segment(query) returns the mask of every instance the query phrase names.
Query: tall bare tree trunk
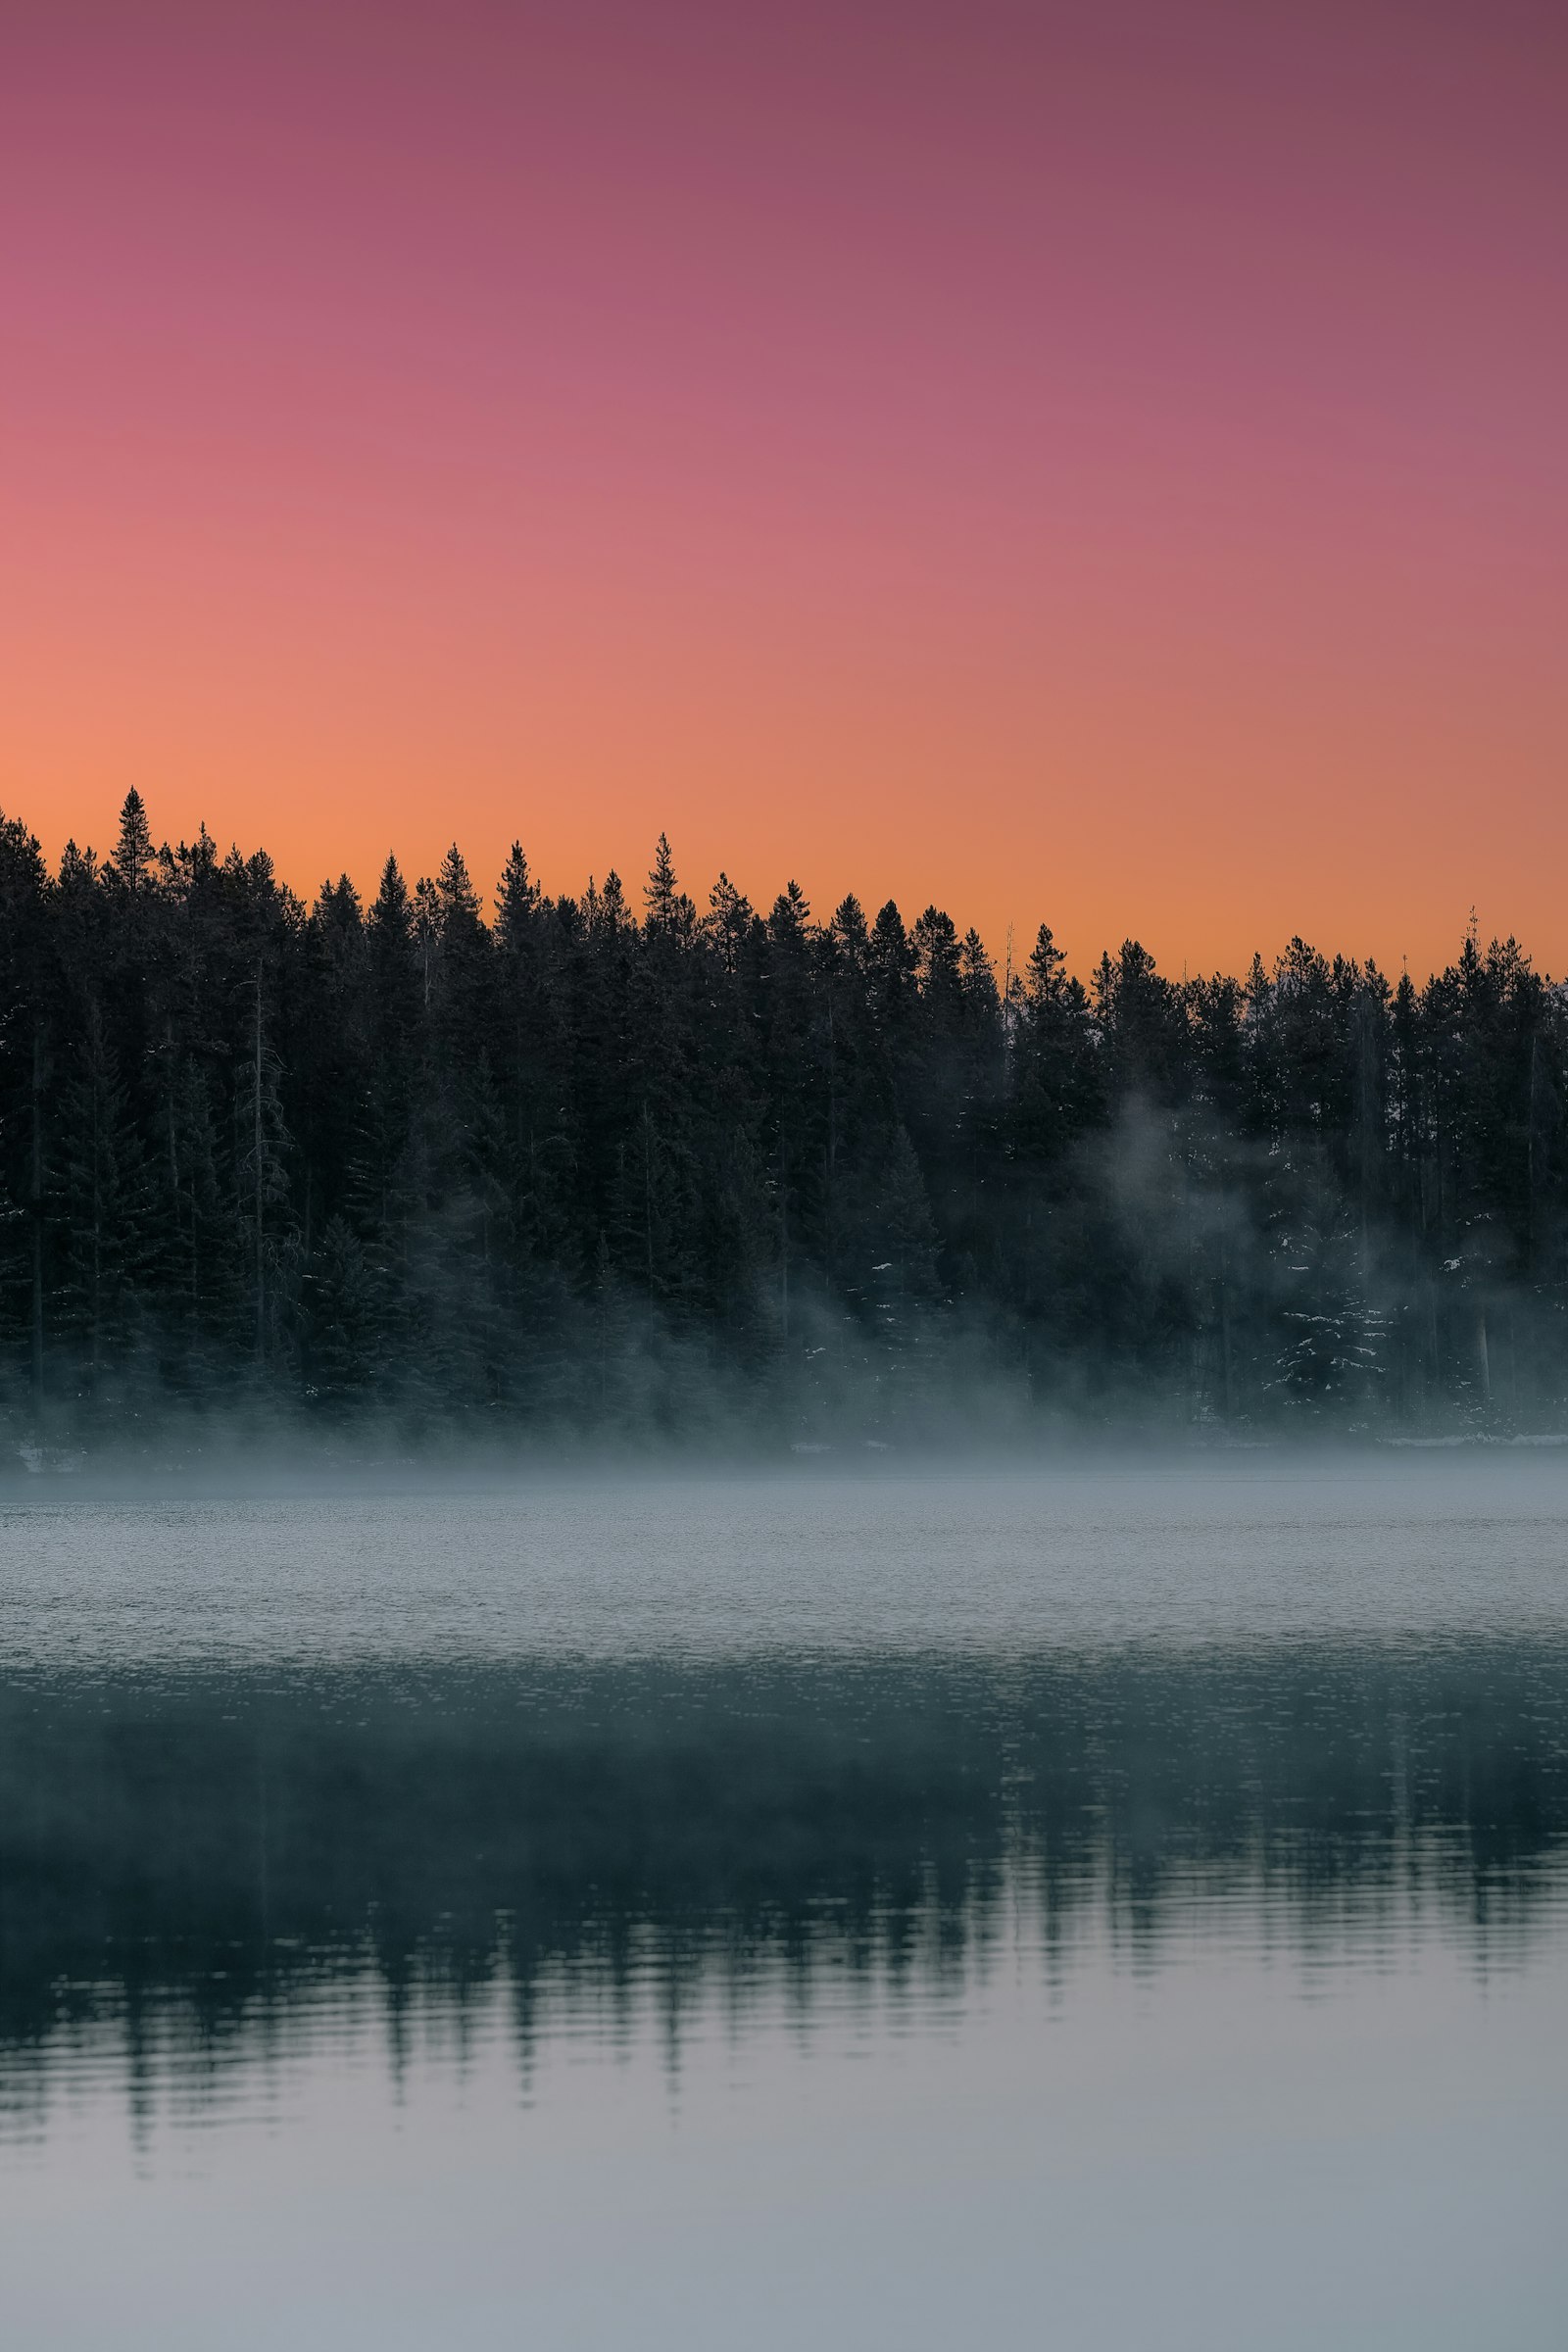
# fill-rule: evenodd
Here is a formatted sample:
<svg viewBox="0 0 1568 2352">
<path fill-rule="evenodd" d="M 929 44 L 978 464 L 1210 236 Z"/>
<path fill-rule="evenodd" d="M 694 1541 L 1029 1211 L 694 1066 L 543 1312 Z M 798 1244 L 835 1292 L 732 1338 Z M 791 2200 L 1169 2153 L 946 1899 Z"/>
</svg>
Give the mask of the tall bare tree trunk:
<svg viewBox="0 0 1568 2352">
<path fill-rule="evenodd" d="M 35 1434 L 42 1435 L 44 1416 L 43 1154 L 44 1058 L 41 1021 L 34 1026 L 32 1067 L 31 1201 L 30 1401 Z"/>
<path fill-rule="evenodd" d="M 262 1008 L 262 971 L 259 963 L 256 978 L 254 1040 L 254 1148 L 255 1169 L 255 1264 L 256 1309 L 255 1351 L 258 1367 L 265 1363 L 266 1342 L 264 1132 L 263 1098 L 264 1061 Z"/>
<path fill-rule="evenodd" d="M 102 1143 L 99 1130 L 100 1112 L 100 1092 L 96 1069 L 93 1076 L 92 1121 L 93 1168 L 92 1178 L 91 1324 L 90 1365 L 95 1384 L 102 1369 L 102 1259 L 103 1248 Z"/>
<path fill-rule="evenodd" d="M 781 1306 L 782 1338 L 787 1347 L 790 1334 L 789 1246 L 788 1211 L 788 1163 L 786 1147 L 781 1135 L 780 1144 L 780 1234 L 781 1255 Z"/>
<path fill-rule="evenodd" d="M 1489 1340 L 1486 1308 L 1484 1302 L 1478 1305 L 1477 1325 L 1478 1354 L 1483 1399 L 1490 1404 L 1492 1396 Z"/>
</svg>

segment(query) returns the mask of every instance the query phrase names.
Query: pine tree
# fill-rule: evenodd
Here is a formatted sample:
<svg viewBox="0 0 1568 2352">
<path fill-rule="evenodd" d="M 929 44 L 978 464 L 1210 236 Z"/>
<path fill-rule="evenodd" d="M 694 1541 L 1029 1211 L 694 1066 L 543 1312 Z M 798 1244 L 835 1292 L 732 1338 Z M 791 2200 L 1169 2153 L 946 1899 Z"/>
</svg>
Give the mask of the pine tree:
<svg viewBox="0 0 1568 2352">
<path fill-rule="evenodd" d="M 279 1089 L 280 1063 L 268 1034 L 264 970 L 258 963 L 251 982 L 250 1030 L 245 1055 L 234 1075 L 234 1218 L 248 1263 L 250 1347 L 256 1374 L 262 1376 L 280 1342 L 284 1301 L 281 1274 L 289 1258 L 293 1220 L 286 1161 L 291 1143 L 284 1121 Z"/>
<path fill-rule="evenodd" d="M 872 922 L 851 895 L 820 924 L 793 882 L 763 915 L 722 875 L 700 921 L 661 836 L 638 918 L 616 877 L 548 899 L 514 843 L 487 921 L 457 847 L 412 893 L 390 858 L 367 910 L 346 876 L 324 883 L 308 912 L 259 851 L 219 853 L 210 834 L 155 852 L 145 808 L 129 795 L 110 858 L 69 843 L 53 879 L 25 827 L 0 817 L 0 1421 L 10 1430 L 142 1413 L 162 1379 L 186 1402 L 246 1391 L 344 1411 L 372 1397 L 422 1424 L 539 1422 L 573 1413 L 651 1431 L 700 1417 L 699 1373 L 745 1392 L 761 1425 L 847 1427 L 868 1394 L 881 1420 L 913 1430 L 932 1383 L 958 1383 L 956 1333 L 983 1334 L 987 1373 L 1043 1398 L 1221 1418 L 1556 1423 L 1568 1405 L 1568 1004 L 1516 943 L 1468 932 L 1452 963 L 1421 985 L 1293 939 L 1274 963 L 1175 984 L 1129 939 L 1083 988 L 1047 926 L 1001 984 L 983 941 L 929 905 L 908 930 L 891 900 Z"/>
<path fill-rule="evenodd" d="M 118 840 L 111 863 L 112 873 L 124 893 L 132 900 L 140 898 L 150 887 L 154 851 L 149 821 L 139 793 L 133 788 L 126 793 L 122 806 Z"/>
<path fill-rule="evenodd" d="M 870 1272 L 876 1323 L 884 1366 L 883 1377 L 888 1418 L 896 1422 L 907 1416 L 931 1388 L 935 1334 L 932 1311 L 937 1298 L 937 1235 L 924 1176 L 908 1134 L 901 1124 L 895 1132 L 878 1186 L 875 1226 L 879 1255 Z"/>
<path fill-rule="evenodd" d="M 99 1004 L 88 1002 L 79 1038 L 61 1088 L 56 1136 L 57 1169 L 53 1208 L 63 1230 L 56 1328 L 74 1335 L 78 1375 L 90 1394 L 100 1391 L 108 1372 L 128 1370 L 141 1291 L 151 1258 L 152 1190 L 139 1141 L 129 1123 L 126 1101 Z"/>
<path fill-rule="evenodd" d="M 333 1215 L 326 1224 L 307 1279 L 308 1320 L 308 1367 L 311 1392 L 330 1408 L 339 1408 L 366 1394 L 373 1377 L 379 1334 L 378 1300 L 374 1277 L 359 1239 L 342 1215 Z"/>
</svg>

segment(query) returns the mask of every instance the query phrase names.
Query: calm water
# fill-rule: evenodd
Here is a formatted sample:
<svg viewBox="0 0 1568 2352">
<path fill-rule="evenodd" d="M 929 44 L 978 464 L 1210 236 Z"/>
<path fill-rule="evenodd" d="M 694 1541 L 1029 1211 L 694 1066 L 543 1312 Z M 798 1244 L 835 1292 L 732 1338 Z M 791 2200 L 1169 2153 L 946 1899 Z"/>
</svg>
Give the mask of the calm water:
<svg viewBox="0 0 1568 2352">
<path fill-rule="evenodd" d="M 1003 1477 L 654 1481 L 368 1499 L 0 1502 L 0 2339 L 10 2346 L 856 2345 L 1558 2346 L 1568 2325 L 1568 1461 L 1424 1455 L 1306 1470 L 1252 1456 L 1188 1469 Z"/>
</svg>

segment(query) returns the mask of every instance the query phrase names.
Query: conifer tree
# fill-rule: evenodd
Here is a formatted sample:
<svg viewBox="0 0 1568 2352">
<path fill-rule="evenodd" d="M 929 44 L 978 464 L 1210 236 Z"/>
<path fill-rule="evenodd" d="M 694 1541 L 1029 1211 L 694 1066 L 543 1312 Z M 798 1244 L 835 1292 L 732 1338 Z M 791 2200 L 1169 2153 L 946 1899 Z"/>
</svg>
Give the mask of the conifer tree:
<svg viewBox="0 0 1568 2352">
<path fill-rule="evenodd" d="M 133 900 L 142 896 L 150 886 L 154 853 L 150 825 L 141 795 L 133 788 L 126 793 L 122 808 L 117 845 L 108 870 L 127 896 Z"/>
<path fill-rule="evenodd" d="M 908 929 L 891 900 L 871 922 L 854 895 L 819 923 L 796 882 L 760 913 L 721 875 L 700 919 L 662 835 L 635 911 L 616 876 L 549 898 L 514 843 L 488 919 L 459 848 L 412 891 L 389 857 L 368 907 L 341 875 L 306 910 L 259 849 L 155 845 L 147 808 L 128 794 L 109 857 L 73 841 L 52 876 L 25 826 L 0 816 L 0 1428 L 11 1436 L 150 1426 L 161 1397 L 351 1413 L 390 1404 L 418 1426 L 695 1425 L 715 1398 L 760 1426 L 848 1429 L 858 1407 L 908 1434 L 968 1346 L 1004 1389 L 1093 1411 L 1142 1408 L 1239 1426 L 1558 1427 L 1568 1406 L 1568 999 L 1515 943 L 1469 930 L 1450 964 L 1422 983 L 1292 940 L 1272 962 L 1174 983 L 1129 939 L 1082 986 L 1048 926 L 1002 983 L 982 939 L 929 905 Z"/>
</svg>

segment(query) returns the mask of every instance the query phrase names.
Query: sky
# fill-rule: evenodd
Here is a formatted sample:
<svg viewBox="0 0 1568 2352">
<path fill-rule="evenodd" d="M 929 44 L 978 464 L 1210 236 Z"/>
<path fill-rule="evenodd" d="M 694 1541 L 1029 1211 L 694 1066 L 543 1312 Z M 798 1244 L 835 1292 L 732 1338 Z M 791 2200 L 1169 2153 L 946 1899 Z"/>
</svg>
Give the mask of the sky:
<svg viewBox="0 0 1568 2352">
<path fill-rule="evenodd" d="M 764 905 L 794 875 L 823 915 L 846 890 L 976 924 L 999 958 L 1048 918 L 1080 969 L 1133 933 L 1171 970 L 1236 966 L 1293 935 L 1421 973 L 1455 952 L 1468 915 L 1568 967 L 1568 10 L 1531 0 L 0 0 L 0 803 L 57 854 L 68 836 L 108 849 L 125 789 L 143 792 L 157 835 L 263 844 L 303 896 L 343 867 L 370 891 L 384 855 L 428 871 L 455 836 L 487 892 L 514 836 L 550 891 L 615 867 L 637 888 L 662 828 L 699 904 L 720 868 Z"/>
</svg>

